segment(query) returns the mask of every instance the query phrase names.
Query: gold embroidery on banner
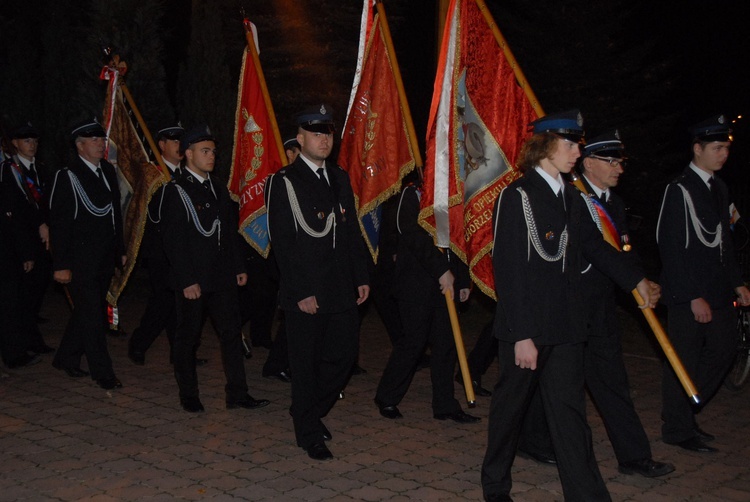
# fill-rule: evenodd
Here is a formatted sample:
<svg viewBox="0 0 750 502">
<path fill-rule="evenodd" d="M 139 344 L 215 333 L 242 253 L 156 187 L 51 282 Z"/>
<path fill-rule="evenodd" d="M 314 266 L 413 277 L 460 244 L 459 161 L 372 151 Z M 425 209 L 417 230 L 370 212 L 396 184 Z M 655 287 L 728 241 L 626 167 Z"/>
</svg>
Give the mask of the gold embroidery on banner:
<svg viewBox="0 0 750 502">
<path fill-rule="evenodd" d="M 242 130 L 244 134 L 240 135 L 239 139 L 241 144 L 240 153 L 240 165 L 245 166 L 247 169 L 240 184 L 241 191 L 251 180 L 255 178 L 258 171 L 262 166 L 265 149 L 263 145 L 264 139 L 263 129 L 257 123 L 252 115 L 248 113 L 247 109 L 242 108 L 242 118 L 246 120 L 245 125 Z"/>
</svg>

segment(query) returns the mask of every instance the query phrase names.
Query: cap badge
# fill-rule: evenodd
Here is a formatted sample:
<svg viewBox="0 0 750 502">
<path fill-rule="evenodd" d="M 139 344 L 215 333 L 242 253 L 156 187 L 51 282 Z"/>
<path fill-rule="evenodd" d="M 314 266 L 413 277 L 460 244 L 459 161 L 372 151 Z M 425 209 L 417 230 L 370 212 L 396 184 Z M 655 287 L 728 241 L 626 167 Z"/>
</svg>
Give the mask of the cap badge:
<svg viewBox="0 0 750 502">
<path fill-rule="evenodd" d="M 321 105 L 320 112 L 323 115 L 327 114 L 327 111 L 324 105 Z"/>
<path fill-rule="evenodd" d="M 577 124 L 580 127 L 584 126 L 583 125 L 583 118 L 580 112 L 579 111 L 576 118 Z"/>
<path fill-rule="evenodd" d="M 725 119 L 724 115 L 720 115 L 718 118 L 718 122 L 719 124 L 723 124 L 725 123 Z"/>
</svg>

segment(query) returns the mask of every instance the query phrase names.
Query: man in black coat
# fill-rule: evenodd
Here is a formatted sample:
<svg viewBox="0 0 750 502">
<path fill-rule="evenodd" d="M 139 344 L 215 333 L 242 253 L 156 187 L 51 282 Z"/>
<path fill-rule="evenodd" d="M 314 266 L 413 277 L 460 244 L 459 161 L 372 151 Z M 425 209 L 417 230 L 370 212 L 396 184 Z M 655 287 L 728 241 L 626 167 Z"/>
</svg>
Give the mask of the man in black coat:
<svg viewBox="0 0 750 502">
<path fill-rule="evenodd" d="M 477 423 L 480 419 L 464 412 L 454 396 L 453 372 L 456 365 L 456 351 L 444 294 L 448 293 L 453 301 L 454 291 L 458 290 L 460 302 L 468 301 L 470 291 L 468 269 L 465 264 L 449 250 L 442 251 L 436 247 L 430 234 L 419 225 L 420 196 L 418 188 L 412 183 L 404 187 L 400 195 L 396 221 L 399 235 L 394 274 L 397 278 L 392 285 L 392 290 L 397 302 L 402 329 L 401 335 L 395 342 L 377 389 L 375 401 L 382 416 L 389 419 L 397 419 L 403 417 L 397 407 L 407 392 L 428 341 L 431 348 L 430 365 L 432 388 L 432 409 L 434 418 L 441 420 L 449 419 L 461 423 Z"/>
<path fill-rule="evenodd" d="M 181 406 L 188 412 L 202 412 L 204 408 L 199 398 L 195 349 L 200 339 L 205 311 L 210 316 L 219 338 L 226 383 L 226 407 L 253 409 L 269 405 L 269 400 L 256 400 L 248 394 L 244 362 L 237 286 L 246 285 L 247 277 L 237 245 L 238 212 L 224 183 L 211 175 L 215 167 L 216 153 L 215 139 L 206 125 L 201 125 L 189 130 L 181 137 L 180 150 L 185 156 L 185 169 L 182 176 L 165 187 L 165 199 L 162 214 L 164 225 L 164 246 L 170 265 L 171 285 L 175 292 L 176 314 L 176 328 L 172 353 Z"/>
<path fill-rule="evenodd" d="M 120 204 L 120 195 L 115 167 L 104 159 L 107 144 L 105 130 L 95 121 L 86 121 L 74 127 L 71 133 L 77 154 L 69 166 L 57 171 L 50 197 L 50 244 L 53 260 L 54 280 L 67 286 L 73 305 L 73 312 L 52 364 L 74 378 L 89 374 L 80 368 L 81 354 L 86 356 L 91 377 L 105 390 L 123 386 L 114 373 L 106 342 L 107 324 L 106 295 L 115 268 L 124 266 L 126 259 L 123 237 L 123 225 Z"/>
<path fill-rule="evenodd" d="M 319 105 L 297 116 L 298 136 L 301 154 L 294 162 L 268 178 L 265 190 L 270 235 L 280 272 L 279 304 L 285 315 L 290 367 L 292 372 L 292 413 L 297 443 L 315 460 L 325 460 L 333 457 L 324 442 L 332 436 L 321 420 L 334 405 L 349 376 L 357 356 L 359 319 L 357 306 L 366 300 L 369 294 L 369 284 L 351 185 L 347 173 L 337 166 L 327 165 L 326 159 L 332 151 L 334 126 L 330 109 L 325 105 Z"/>
<path fill-rule="evenodd" d="M 21 323 L 21 331 L 30 351 L 42 354 L 55 351 L 46 344 L 38 326 L 38 318 L 43 299 L 51 278 L 51 259 L 49 253 L 49 215 L 45 170 L 36 157 L 39 141 L 39 132 L 30 122 L 14 128 L 9 136 L 16 153 L 0 165 L 0 183 L 4 188 L 2 196 L 10 199 L 14 208 L 15 218 L 33 238 L 30 259 L 33 263 L 33 267 L 28 268 L 21 278 L 19 305 L 19 312 Z"/>
<path fill-rule="evenodd" d="M 668 330 L 670 339 L 687 372 L 692 378 L 702 398 L 701 408 L 715 395 L 734 359 L 736 344 L 735 325 L 736 315 L 731 303 L 736 295 L 743 306 L 750 305 L 750 292 L 744 284 L 734 252 L 730 229 L 729 191 L 726 185 L 716 174 L 727 160 L 731 141 L 729 123 L 722 114 L 690 127 L 692 141 L 692 162 L 665 190 L 657 230 L 657 238 L 663 267 L 661 280 L 664 290 L 662 301 L 668 308 Z M 706 443 L 714 437 L 700 429 L 695 421 L 695 411 L 672 369 L 665 364 L 662 387 L 662 433 L 664 442 L 676 445 L 688 450 L 707 453 L 717 450 Z"/>
<path fill-rule="evenodd" d="M 162 331 L 166 330 L 171 352 L 175 329 L 175 297 L 169 281 L 169 262 L 164 250 L 163 235 L 164 231 L 161 224 L 164 193 L 163 186 L 154 193 L 148 206 L 146 227 L 143 236 L 140 253 L 148 268 L 151 293 L 139 326 L 133 332 L 128 344 L 128 357 L 136 364 L 141 365 L 145 364 L 145 353 Z M 180 139 L 185 130 L 177 123 L 163 128 L 157 132 L 157 141 L 161 156 L 170 173 L 170 180 L 177 179 L 181 174 L 180 162 L 184 159 L 180 149 Z"/>
<path fill-rule="evenodd" d="M 502 191 L 496 204 L 493 261 L 498 300 L 494 329 L 497 338 L 500 375 L 492 395 L 488 443 L 482 470 L 482 484 L 486 500 L 510 500 L 511 473 L 523 417 L 537 386 L 546 410 L 564 496 L 570 500 L 611 500 L 600 474 L 593 452 L 591 432 L 586 420 L 584 382 L 584 344 L 587 332 L 579 312 L 582 256 L 605 272 L 626 290 L 637 287 L 648 306 L 654 306 L 659 288 L 644 278 L 642 273 L 602 239 L 587 212 L 587 205 L 579 192 L 566 186 L 561 175 L 570 172 L 580 155 L 579 143 L 583 135 L 583 122 L 576 110 L 544 117 L 534 122 L 534 133 L 521 150 L 519 164 L 524 175 Z"/>
</svg>

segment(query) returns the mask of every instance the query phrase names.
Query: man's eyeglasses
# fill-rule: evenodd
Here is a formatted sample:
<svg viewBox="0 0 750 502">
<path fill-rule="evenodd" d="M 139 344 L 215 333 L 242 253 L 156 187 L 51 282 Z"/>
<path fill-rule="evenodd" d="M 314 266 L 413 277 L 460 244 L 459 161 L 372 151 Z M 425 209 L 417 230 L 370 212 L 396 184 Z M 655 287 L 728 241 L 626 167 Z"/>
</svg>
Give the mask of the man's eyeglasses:
<svg viewBox="0 0 750 502">
<path fill-rule="evenodd" d="M 613 158 L 603 157 L 592 155 L 589 157 L 606 162 L 612 167 L 616 168 L 621 167 L 624 169 L 626 167 L 627 163 L 626 159 L 619 159 Z"/>
</svg>

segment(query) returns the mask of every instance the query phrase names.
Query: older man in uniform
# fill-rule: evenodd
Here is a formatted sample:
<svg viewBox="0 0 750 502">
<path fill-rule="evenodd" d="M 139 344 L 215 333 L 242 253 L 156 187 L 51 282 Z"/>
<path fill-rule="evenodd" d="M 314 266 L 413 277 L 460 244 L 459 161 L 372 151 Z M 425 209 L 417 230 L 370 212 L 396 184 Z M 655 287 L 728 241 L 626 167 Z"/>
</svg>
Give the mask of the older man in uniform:
<svg viewBox="0 0 750 502">
<path fill-rule="evenodd" d="M 627 474 L 638 474 L 648 477 L 657 477 L 674 471 L 674 465 L 653 460 L 649 442 L 631 399 L 629 383 L 622 356 L 622 330 L 617 320 L 615 283 L 596 268 L 588 266 L 583 270 L 582 288 L 584 296 L 582 307 L 587 314 L 589 335 L 585 351 L 585 381 L 603 421 L 617 458 L 620 472 Z M 597 212 L 595 217 L 613 224 L 624 251 L 629 253 L 631 260 L 636 258 L 630 248 L 625 205 L 622 199 L 610 189 L 617 185 L 625 165 L 625 149 L 617 129 L 590 140 L 584 149 L 581 166 L 583 183 Z"/>
<path fill-rule="evenodd" d="M 34 265 L 26 269 L 21 280 L 19 305 L 21 324 L 21 330 L 30 350 L 40 354 L 53 352 L 55 350 L 46 344 L 38 326 L 39 313 L 46 290 L 50 281 L 51 260 L 49 253 L 49 222 L 48 199 L 46 195 L 46 173 L 36 157 L 39 141 L 39 132 L 30 122 L 15 128 L 9 135 L 16 153 L 10 158 L 0 164 L 0 183 L 4 188 L 4 197 L 10 197 L 15 208 L 15 216 L 25 229 L 34 236 L 30 258 Z"/>
<path fill-rule="evenodd" d="M 164 228 L 164 247 L 170 263 L 171 284 L 175 292 L 176 312 L 176 329 L 173 348 L 174 373 L 179 387 L 180 402 L 184 410 L 192 413 L 205 411 L 199 395 L 196 365 L 195 348 L 199 342 L 205 313 L 211 317 L 219 339 L 226 382 L 226 407 L 252 409 L 268 405 L 269 401 L 264 399 L 256 400 L 248 394 L 244 363 L 237 287 L 246 284 L 247 278 L 237 244 L 238 215 L 224 182 L 211 175 L 215 168 L 216 156 L 215 140 L 207 126 L 201 125 L 189 130 L 181 137 L 180 150 L 185 156 L 185 169 L 182 176 L 166 186 L 163 214 Z"/>
<path fill-rule="evenodd" d="M 105 390 L 123 387 L 114 373 L 106 341 L 107 324 L 106 295 L 115 267 L 122 267 L 126 262 L 117 175 L 113 166 L 104 159 L 106 147 L 106 133 L 98 122 L 89 120 L 75 126 L 71 132 L 77 154 L 69 166 L 57 171 L 50 197 L 50 243 L 53 261 L 54 279 L 68 288 L 73 305 L 73 312 L 52 364 L 72 377 L 81 377 L 89 374 L 80 368 L 81 354 L 86 356 L 91 377 Z"/>
<path fill-rule="evenodd" d="M 726 116 L 718 115 L 691 127 L 692 145 L 692 162 L 665 190 L 657 230 L 657 238 L 663 267 L 661 279 L 664 290 L 663 303 L 667 305 L 669 337 L 687 372 L 691 376 L 701 395 L 703 408 L 715 394 L 734 359 L 736 341 L 734 328 L 735 318 L 732 302 L 736 294 L 742 306 L 750 305 L 750 292 L 743 282 L 740 269 L 736 260 L 729 226 L 730 210 L 728 187 L 716 174 L 727 160 L 731 143 L 731 131 Z M 695 421 L 695 410 L 671 368 L 665 364 L 662 385 L 662 434 L 664 442 L 689 450 L 704 453 L 716 452 L 716 448 L 705 444 L 714 437 L 700 428 Z"/>
<path fill-rule="evenodd" d="M 298 136 L 301 154 L 293 163 L 269 178 L 265 191 L 269 220 L 269 232 L 280 270 L 280 305 L 285 314 L 289 356 L 292 375 L 292 414 L 297 442 L 314 460 L 332 459 L 332 454 L 323 442 L 332 436 L 321 420 L 335 403 L 348 378 L 357 356 L 359 316 L 357 306 L 366 300 L 369 294 L 366 260 L 360 238 L 352 189 L 348 175 L 339 167 L 325 163 L 333 147 L 334 122 L 328 105 L 319 105 L 297 116 Z"/>
</svg>

